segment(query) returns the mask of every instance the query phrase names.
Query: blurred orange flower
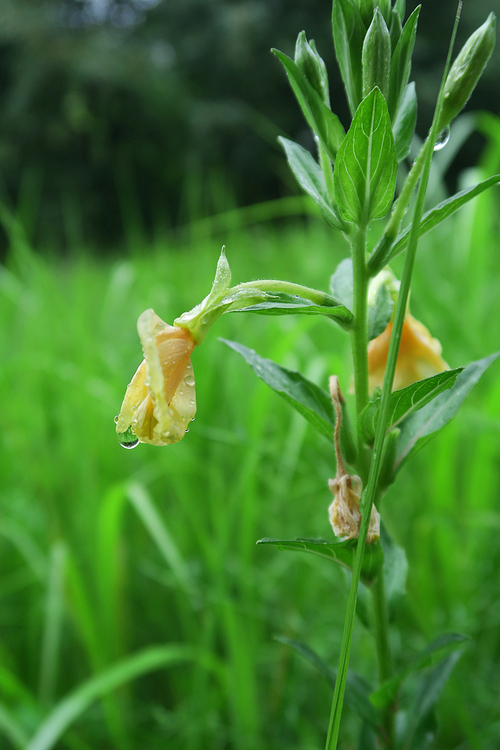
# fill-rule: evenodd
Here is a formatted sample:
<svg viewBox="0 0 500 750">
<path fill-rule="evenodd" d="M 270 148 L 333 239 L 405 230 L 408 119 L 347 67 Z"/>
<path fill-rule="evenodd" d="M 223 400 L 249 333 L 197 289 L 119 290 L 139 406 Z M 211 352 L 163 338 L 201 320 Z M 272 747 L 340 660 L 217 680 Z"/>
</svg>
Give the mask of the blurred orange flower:
<svg viewBox="0 0 500 750">
<path fill-rule="evenodd" d="M 190 356 L 196 343 L 186 328 L 168 325 L 149 308 L 139 317 L 137 326 L 145 357 L 128 386 L 116 424 L 119 442 L 125 447 L 134 447 L 139 442 L 160 446 L 178 442 L 184 435 L 196 412 L 195 383 Z"/>
<path fill-rule="evenodd" d="M 437 339 L 433 338 L 427 328 L 419 321 L 407 314 L 403 327 L 393 386 L 393 390 L 397 390 L 450 368 L 441 356 L 442 348 L 440 343 Z M 386 366 L 392 329 L 392 321 L 380 336 L 371 341 L 368 348 L 369 387 L 371 393 L 376 386 L 382 387 Z"/>
</svg>

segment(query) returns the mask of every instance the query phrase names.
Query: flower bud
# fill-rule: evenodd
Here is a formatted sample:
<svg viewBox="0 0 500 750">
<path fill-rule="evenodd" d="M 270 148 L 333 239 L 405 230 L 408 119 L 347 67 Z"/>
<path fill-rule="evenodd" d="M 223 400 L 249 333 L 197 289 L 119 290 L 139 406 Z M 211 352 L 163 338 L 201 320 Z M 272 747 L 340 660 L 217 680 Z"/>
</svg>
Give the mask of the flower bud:
<svg viewBox="0 0 500 750">
<path fill-rule="evenodd" d="M 463 47 L 452 66 L 445 82 L 443 104 L 440 116 L 438 130 L 440 131 L 447 127 L 463 108 L 471 95 L 494 49 L 496 34 L 495 30 L 496 18 L 491 12 L 486 22 L 473 33 Z"/>
<path fill-rule="evenodd" d="M 362 52 L 362 83 L 363 97 L 367 96 L 374 87 L 378 87 L 387 100 L 389 87 L 391 60 L 391 41 L 389 31 L 379 8 L 377 6 L 371 23 L 364 40 Z"/>
<path fill-rule="evenodd" d="M 298 34 L 295 50 L 295 62 L 310 83 L 328 106 L 330 105 L 328 76 L 326 66 L 323 60 L 317 51 L 314 40 L 308 42 L 304 30 Z"/>
<path fill-rule="evenodd" d="M 190 333 L 185 327 L 167 325 L 150 309 L 142 313 L 138 321 L 138 330 L 145 357 L 127 388 L 120 412 L 116 421 L 116 429 L 120 443 L 126 447 L 132 447 L 139 442 L 160 446 L 178 442 L 184 435 L 196 412 L 195 383 L 190 357 L 195 343 Z"/>
</svg>

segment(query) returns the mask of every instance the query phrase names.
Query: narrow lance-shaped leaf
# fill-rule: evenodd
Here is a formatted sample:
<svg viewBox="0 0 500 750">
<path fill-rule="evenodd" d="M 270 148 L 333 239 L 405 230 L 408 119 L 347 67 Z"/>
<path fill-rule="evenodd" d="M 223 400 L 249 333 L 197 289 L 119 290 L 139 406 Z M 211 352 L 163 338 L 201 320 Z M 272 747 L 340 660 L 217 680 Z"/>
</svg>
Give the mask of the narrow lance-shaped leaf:
<svg viewBox="0 0 500 750">
<path fill-rule="evenodd" d="M 378 87 L 386 99 L 389 92 L 389 82 L 391 66 L 391 41 L 388 28 L 378 6 L 376 7 L 372 20 L 364 40 L 362 52 L 362 84 L 363 96 L 367 96 L 374 87 Z"/>
<path fill-rule="evenodd" d="M 336 201 L 342 218 L 360 225 L 366 225 L 371 219 L 380 218 L 386 214 L 392 202 L 395 188 L 397 167 L 394 142 L 389 116 L 385 99 L 378 89 L 374 89 L 361 103 L 352 122 L 351 127 L 338 152 L 334 176 L 334 182 Z"/>
<path fill-rule="evenodd" d="M 415 41 L 420 6 L 417 6 L 407 21 L 403 29 L 397 45 L 392 55 L 388 101 L 388 106 L 391 119 L 394 119 L 409 80 L 413 50 Z"/>
<path fill-rule="evenodd" d="M 337 301 L 325 294 L 325 304 L 317 304 L 302 297 L 281 292 L 270 292 L 266 291 L 262 293 L 264 299 L 253 304 L 245 304 L 245 300 L 237 301 L 229 306 L 225 312 L 251 312 L 270 315 L 305 314 L 320 314 L 330 318 L 344 327 L 348 327 L 353 319 L 352 313 L 344 306 L 337 303 Z"/>
<path fill-rule="evenodd" d="M 390 399 L 387 426 L 387 432 L 397 426 L 415 412 L 423 408 L 444 391 L 451 388 L 464 368 L 460 367 L 453 370 L 448 370 L 412 384 L 402 389 L 392 392 Z M 373 441 L 379 418 L 381 399 L 380 395 L 366 406 L 359 418 L 359 427 L 365 441 L 369 443 Z"/>
<path fill-rule="evenodd" d="M 284 67 L 291 86 L 306 119 L 313 132 L 316 133 L 332 161 L 335 161 L 337 152 L 345 136 L 345 132 L 339 119 L 328 107 L 293 60 L 278 50 L 272 49 L 274 53 L 282 63 Z"/>
<path fill-rule="evenodd" d="M 369 701 L 370 685 L 365 678 L 349 670 L 347 678 L 345 697 L 346 704 L 362 719 L 379 733 L 380 714 Z M 336 670 L 331 667 L 310 647 L 306 644 L 283 636 L 276 636 L 276 640 L 295 649 L 299 654 L 322 674 L 333 688 L 335 684 Z"/>
<path fill-rule="evenodd" d="M 433 401 L 419 411 L 413 414 L 401 424 L 395 469 L 399 468 L 416 450 L 424 444 L 429 437 L 447 424 L 454 416 L 473 388 L 487 368 L 500 356 L 500 352 L 498 352 L 468 365 L 459 376 L 451 389 L 442 393 Z"/>
<path fill-rule="evenodd" d="M 336 57 L 339 65 L 352 116 L 353 117 L 362 98 L 362 70 L 361 61 L 363 44 L 367 28 L 356 5 L 348 0 L 334 0 L 332 14 L 333 33 Z"/>
<path fill-rule="evenodd" d="M 418 104 L 414 81 L 407 86 L 402 100 L 397 112 L 396 118 L 393 122 L 393 133 L 395 144 L 396 160 L 399 163 L 408 156 L 414 136 L 417 117 L 417 108 Z"/>
<path fill-rule="evenodd" d="M 326 540 L 320 539 L 314 539 L 298 538 L 294 540 L 283 540 L 266 538 L 256 542 L 260 544 L 271 544 L 280 550 L 301 551 L 316 555 L 330 560 L 348 569 L 352 569 L 358 541 L 356 539 L 339 542 L 330 543 Z M 364 556 L 361 577 L 364 583 L 369 585 L 378 574 L 384 561 L 382 546 L 378 543 L 367 545 Z"/>
<path fill-rule="evenodd" d="M 395 701 L 403 683 L 410 674 L 429 666 L 435 661 L 436 656 L 444 651 L 462 644 L 468 640 L 467 636 L 457 633 L 447 633 L 438 637 L 430 643 L 424 651 L 414 657 L 406 668 L 400 672 L 393 678 L 382 683 L 378 689 L 371 694 L 370 699 L 373 705 L 382 709 L 388 706 Z"/>
<path fill-rule="evenodd" d="M 336 209 L 332 204 L 327 189 L 324 175 L 321 168 L 310 153 L 300 145 L 286 138 L 280 137 L 278 139 L 285 151 L 288 163 L 298 183 L 313 199 L 319 207 L 325 219 L 337 229 L 342 230 L 345 226 Z"/>
<path fill-rule="evenodd" d="M 500 183 L 500 174 L 496 174 L 473 186 L 465 189 L 459 192 L 437 205 L 431 210 L 424 214 L 419 231 L 419 237 L 425 234 L 458 210 L 462 206 L 489 188 Z M 408 244 L 410 231 L 410 226 L 398 235 L 388 257 L 383 261 L 383 265 L 387 264 L 405 250 Z M 368 263 L 369 267 L 374 264 Z"/>
<path fill-rule="evenodd" d="M 288 402 L 320 433 L 332 442 L 335 423 L 333 407 L 330 396 L 322 389 L 299 373 L 280 366 L 271 360 L 260 357 L 255 351 L 235 342 L 221 339 L 226 344 L 242 356 L 260 378 Z"/>
</svg>

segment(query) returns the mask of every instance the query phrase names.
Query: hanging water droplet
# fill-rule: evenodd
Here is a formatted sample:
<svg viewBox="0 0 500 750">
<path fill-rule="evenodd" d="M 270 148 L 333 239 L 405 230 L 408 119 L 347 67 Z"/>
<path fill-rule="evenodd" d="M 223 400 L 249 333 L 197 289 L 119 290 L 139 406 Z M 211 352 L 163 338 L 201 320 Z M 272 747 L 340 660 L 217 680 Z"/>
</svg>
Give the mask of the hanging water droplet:
<svg viewBox="0 0 500 750">
<path fill-rule="evenodd" d="M 136 447 L 139 443 L 139 441 L 135 434 L 133 433 L 130 427 L 125 432 L 119 433 L 117 435 L 118 440 L 121 446 L 126 449 L 132 449 Z"/>
<path fill-rule="evenodd" d="M 195 380 L 193 376 L 188 374 L 184 379 L 184 381 L 187 386 L 191 386 L 195 385 Z"/>
<path fill-rule="evenodd" d="M 114 418 L 114 423 L 117 424 L 119 416 L 120 415 L 116 415 Z"/>
<path fill-rule="evenodd" d="M 441 131 L 437 137 L 434 148 L 434 151 L 438 151 L 445 147 L 449 141 L 450 135 L 450 127 L 448 126 L 443 130 Z"/>
</svg>

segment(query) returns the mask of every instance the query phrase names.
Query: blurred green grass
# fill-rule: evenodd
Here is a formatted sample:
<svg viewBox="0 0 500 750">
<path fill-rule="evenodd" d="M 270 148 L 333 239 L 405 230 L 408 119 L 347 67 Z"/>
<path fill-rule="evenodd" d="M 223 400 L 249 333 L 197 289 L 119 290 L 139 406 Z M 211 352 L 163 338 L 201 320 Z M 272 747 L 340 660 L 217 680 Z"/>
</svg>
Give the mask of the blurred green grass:
<svg viewBox="0 0 500 750">
<path fill-rule="evenodd" d="M 255 547 L 260 537 L 329 536 L 327 481 L 334 467 L 332 447 L 259 380 L 217 337 L 235 339 L 326 386 L 328 375 L 337 373 L 346 391 L 352 374 L 348 337 L 326 320 L 226 315 L 193 355 L 199 412 L 185 440 L 164 450 L 142 445 L 130 453 L 117 444 L 113 423 L 127 384 L 142 357 L 134 323 L 147 306 L 169 322 L 208 293 L 223 239 L 235 280 L 281 277 L 326 290 L 335 265 L 347 254 L 347 246 L 314 216 L 267 222 L 306 206 L 300 198 L 294 204 L 278 204 L 191 223 L 180 238 L 164 237 L 147 246 L 132 230 L 127 257 L 99 258 L 81 248 L 63 261 L 34 254 L 14 217 L 1 216 L 11 238 L 10 256 L 0 275 L 2 434 L 0 508 L 0 747 L 142 750 L 148 748 L 239 750 L 322 747 L 331 697 L 327 683 L 274 635 L 306 641 L 335 666 L 349 584 L 343 571 L 320 560 Z M 471 395 L 460 415 L 401 472 L 383 504 L 386 524 L 410 557 L 409 596 L 398 616 L 392 636 L 397 666 L 441 631 L 462 631 L 472 638 L 441 703 L 439 749 L 494 750 L 500 738 L 499 690 L 500 600 L 497 572 L 500 559 L 500 392 L 498 368 L 492 367 Z M 412 311 L 441 340 L 449 366 L 457 366 L 498 350 L 500 339 L 498 193 L 490 192 L 421 241 L 411 301 Z M 370 634 L 358 622 L 351 667 L 374 681 L 375 669 Z M 357 747 L 358 722 L 347 710 L 342 729 L 345 749 Z M 498 127 L 481 164 L 488 174 L 498 170 Z M 70 694 L 74 703 L 60 704 Z"/>
</svg>

